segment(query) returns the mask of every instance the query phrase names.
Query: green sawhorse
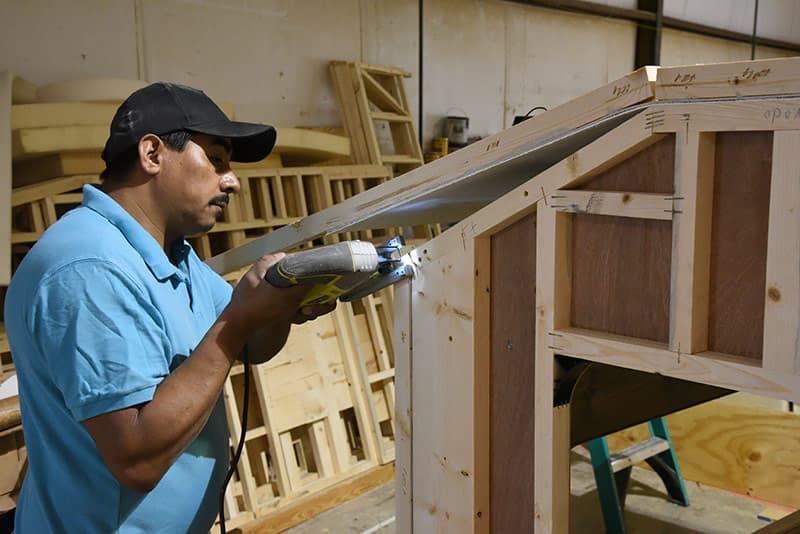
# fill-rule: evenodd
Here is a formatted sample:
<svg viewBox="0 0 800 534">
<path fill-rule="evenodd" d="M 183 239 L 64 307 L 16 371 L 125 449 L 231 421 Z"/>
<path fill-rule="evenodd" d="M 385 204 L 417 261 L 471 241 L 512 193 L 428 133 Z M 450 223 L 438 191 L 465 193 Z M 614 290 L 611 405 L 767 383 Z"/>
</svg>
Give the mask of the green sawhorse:
<svg viewBox="0 0 800 534">
<path fill-rule="evenodd" d="M 688 506 L 689 502 L 687 493 L 664 418 L 660 417 L 648 421 L 651 437 L 614 454 L 609 454 L 606 437 L 595 438 L 587 443 L 593 468 L 607 534 L 625 534 L 625 527 L 623 513 L 628 484 L 633 465 L 645 460 L 662 480 L 666 488 L 670 501 L 683 506 Z"/>
</svg>

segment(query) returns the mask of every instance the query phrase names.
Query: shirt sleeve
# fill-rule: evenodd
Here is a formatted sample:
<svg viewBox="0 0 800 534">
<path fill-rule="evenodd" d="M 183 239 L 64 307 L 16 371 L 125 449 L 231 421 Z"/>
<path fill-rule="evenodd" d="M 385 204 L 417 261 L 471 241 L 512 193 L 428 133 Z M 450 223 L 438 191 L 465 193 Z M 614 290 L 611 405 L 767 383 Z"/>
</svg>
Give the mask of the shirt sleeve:
<svg viewBox="0 0 800 534">
<path fill-rule="evenodd" d="M 170 346 L 161 314 L 135 282 L 118 267 L 104 260 L 84 260 L 65 267 L 43 280 L 34 301 L 31 330 L 38 342 L 54 382 L 62 394 L 66 405 L 76 419 L 80 421 L 105 413 L 151 401 L 157 385 L 167 376 Z"/>
</svg>

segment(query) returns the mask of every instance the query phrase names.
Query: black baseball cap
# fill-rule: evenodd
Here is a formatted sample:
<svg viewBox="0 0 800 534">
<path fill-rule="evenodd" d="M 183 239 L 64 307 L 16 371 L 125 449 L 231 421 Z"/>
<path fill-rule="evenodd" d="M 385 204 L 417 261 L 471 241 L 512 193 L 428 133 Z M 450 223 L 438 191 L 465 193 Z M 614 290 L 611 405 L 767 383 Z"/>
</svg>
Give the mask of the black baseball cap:
<svg viewBox="0 0 800 534">
<path fill-rule="evenodd" d="M 232 161 L 243 162 L 254 162 L 262 160 L 271 152 L 276 140 L 276 130 L 270 125 L 231 121 L 203 91 L 176 83 L 156 82 L 136 91 L 129 96 L 118 109 L 111 123 L 109 136 L 102 154 L 103 159 L 107 165 L 117 157 L 138 144 L 139 140 L 146 134 L 161 135 L 180 130 L 229 138 L 232 144 Z"/>
</svg>

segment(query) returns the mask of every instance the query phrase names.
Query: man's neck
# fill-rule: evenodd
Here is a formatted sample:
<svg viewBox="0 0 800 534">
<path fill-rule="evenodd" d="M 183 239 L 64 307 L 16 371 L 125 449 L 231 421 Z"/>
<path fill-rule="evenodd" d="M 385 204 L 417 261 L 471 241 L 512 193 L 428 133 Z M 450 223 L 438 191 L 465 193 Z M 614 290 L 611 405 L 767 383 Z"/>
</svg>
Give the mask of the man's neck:
<svg viewBox="0 0 800 534">
<path fill-rule="evenodd" d="M 142 184 L 118 184 L 104 183 L 101 189 L 122 207 L 154 238 L 169 257 L 171 245 L 179 236 L 169 236 L 166 231 L 166 224 L 154 215 L 158 212 L 154 207 L 154 203 L 147 190 L 146 186 Z"/>
</svg>

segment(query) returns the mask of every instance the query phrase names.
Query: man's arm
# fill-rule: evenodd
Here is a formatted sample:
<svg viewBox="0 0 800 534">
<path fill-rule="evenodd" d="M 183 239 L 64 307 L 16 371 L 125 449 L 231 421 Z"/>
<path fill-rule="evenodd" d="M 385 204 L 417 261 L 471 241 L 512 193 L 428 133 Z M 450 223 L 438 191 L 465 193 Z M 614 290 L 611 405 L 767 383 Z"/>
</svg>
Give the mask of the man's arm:
<svg viewBox="0 0 800 534">
<path fill-rule="evenodd" d="M 227 375 L 247 339 L 263 326 L 285 325 L 285 330 L 266 337 L 272 340 L 270 350 L 277 352 L 285 341 L 288 328 L 308 288 L 299 287 L 278 289 L 263 280 L 266 269 L 280 259 L 281 255 L 262 257 L 235 288 L 231 301 L 187 360 L 159 384 L 151 401 L 145 404 L 111 412 L 87 419 L 83 424 L 94 440 L 102 458 L 111 472 L 124 487 L 144 492 L 154 488 L 166 472 L 182 452 L 197 436 L 205 425 L 218 398 Z"/>
</svg>

